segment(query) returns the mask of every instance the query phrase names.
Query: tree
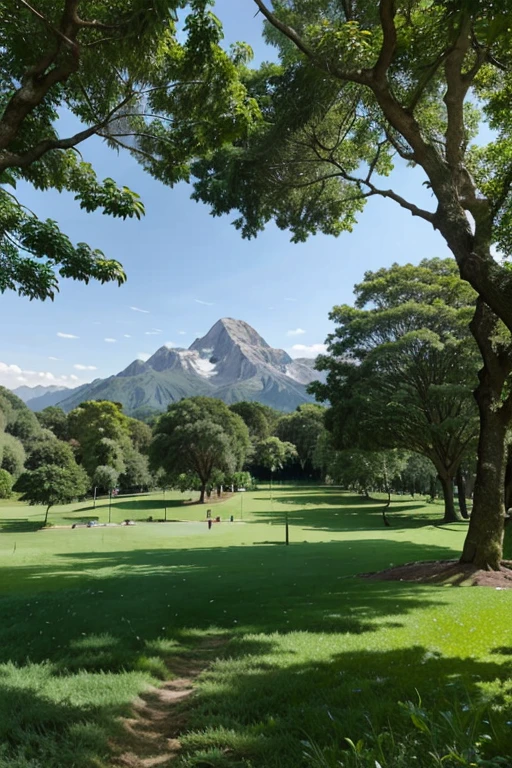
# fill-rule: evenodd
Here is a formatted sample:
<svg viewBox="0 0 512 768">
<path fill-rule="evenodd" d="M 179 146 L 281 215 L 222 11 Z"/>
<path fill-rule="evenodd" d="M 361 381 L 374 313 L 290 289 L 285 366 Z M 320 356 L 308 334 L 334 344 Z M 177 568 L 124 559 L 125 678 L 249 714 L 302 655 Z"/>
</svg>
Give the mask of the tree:
<svg viewBox="0 0 512 768">
<path fill-rule="evenodd" d="M 367 199 L 377 196 L 389 199 L 439 231 L 455 258 L 461 277 L 472 285 L 479 296 L 471 326 L 484 362 L 476 392 L 481 428 L 473 509 L 462 560 L 482 567 L 499 568 L 501 557 L 504 513 L 503 492 L 505 436 L 512 417 L 512 391 L 506 384 L 512 370 L 510 335 L 497 344 L 498 318 L 512 331 L 512 273 L 507 262 L 494 259 L 494 247 L 506 257 L 511 256 L 512 170 L 512 122 L 509 104 L 512 87 L 512 10 L 507 0 L 489 2 L 413 0 L 399 5 L 394 1 L 333 3 L 328 0 L 274 0 L 271 7 L 262 0 L 253 1 L 267 21 L 266 38 L 278 48 L 279 64 L 263 64 L 257 72 L 246 70 L 245 81 L 250 92 L 258 98 L 265 120 L 245 138 L 196 164 L 195 198 L 210 204 L 216 216 L 238 209 L 235 224 L 247 238 L 256 235 L 272 218 L 281 229 L 289 228 L 297 242 L 318 231 L 334 235 L 351 230 Z M 424 208 L 377 180 L 391 172 L 395 160 L 421 169 L 432 196 L 432 207 Z M 495 133 L 485 147 L 471 144 L 483 115 Z"/>
<path fill-rule="evenodd" d="M 154 471 L 161 467 L 171 476 L 175 477 L 181 474 L 191 474 L 200 479 L 200 502 L 204 503 L 205 492 L 213 472 L 217 470 L 231 473 L 242 468 L 249 446 L 249 432 L 242 419 L 219 400 L 206 397 L 192 397 L 170 405 L 167 412 L 159 419 L 155 427 L 154 437 L 149 454 L 151 467 Z"/>
<path fill-rule="evenodd" d="M 283 468 L 285 464 L 297 457 L 297 452 L 295 446 L 291 443 L 282 441 L 277 437 L 273 436 L 261 441 L 257 445 L 255 459 L 256 463 L 270 470 L 271 476 L 276 471 Z"/>
<path fill-rule="evenodd" d="M 59 406 L 49 406 L 35 414 L 39 422 L 42 427 L 49 430 L 60 440 L 68 440 L 68 432 L 67 415 Z"/>
<path fill-rule="evenodd" d="M 65 467 L 75 462 L 73 451 L 70 445 L 53 437 L 40 438 L 33 446 L 25 463 L 25 468 L 30 471 L 45 465 L 55 465 Z"/>
<path fill-rule="evenodd" d="M 129 438 L 129 418 L 122 413 L 120 405 L 107 401 L 86 401 L 69 413 L 68 418 L 69 436 L 79 441 L 80 447 L 80 462 L 88 473 L 92 477 L 97 466 L 107 464 L 115 466 L 119 471 L 123 471 L 121 442 Z"/>
<path fill-rule="evenodd" d="M 152 481 L 148 463 L 148 457 L 137 451 L 133 445 L 129 444 L 123 449 L 123 456 L 124 468 L 119 477 L 119 485 L 123 490 L 137 487 L 141 488 L 150 486 Z"/>
<path fill-rule="evenodd" d="M 9 472 L 15 478 L 19 477 L 23 470 L 26 457 L 25 451 L 21 442 L 8 433 L 0 434 L 1 468 Z"/>
<path fill-rule="evenodd" d="M 281 418 L 276 425 L 275 433 L 282 441 L 292 443 L 295 447 L 303 473 L 308 462 L 311 464 L 316 445 L 323 428 L 325 408 L 312 404 L 305 404 L 298 407 L 296 411 Z"/>
<path fill-rule="evenodd" d="M 356 308 L 345 306 L 335 307 L 330 317 L 336 324 L 336 330 L 328 339 L 328 355 L 319 358 L 317 367 L 328 372 L 326 383 L 314 383 L 311 387 L 319 399 L 330 402 L 325 424 L 333 435 L 335 448 L 378 450 L 396 448 L 421 454 L 435 465 L 443 490 L 445 505 L 445 523 L 458 519 L 454 506 L 453 483 L 462 459 L 474 448 L 478 433 L 478 418 L 472 392 L 477 381 L 478 351 L 467 327 L 475 299 L 472 289 L 457 278 L 454 261 L 423 260 L 418 267 L 394 265 L 375 273 L 367 272 L 362 283 L 355 286 Z"/>
<path fill-rule="evenodd" d="M 130 439 L 135 449 L 143 454 L 147 454 L 152 438 L 152 432 L 150 427 L 144 422 L 134 418 L 128 418 L 128 428 Z"/>
<path fill-rule="evenodd" d="M 0 469 L 0 498 L 5 499 L 10 498 L 12 494 L 12 490 L 14 479 L 10 473 L 4 469 Z"/>
<path fill-rule="evenodd" d="M 240 401 L 229 406 L 230 410 L 241 417 L 248 428 L 251 439 L 256 440 L 261 440 L 267 438 L 270 433 L 270 424 L 268 416 L 268 408 L 257 402 Z"/>
<path fill-rule="evenodd" d="M 34 470 L 23 473 L 15 484 L 14 490 L 21 493 L 20 499 L 27 502 L 31 505 L 41 504 L 46 506 L 44 525 L 47 524 L 49 510 L 53 505 L 69 503 L 85 494 L 89 486 L 89 480 L 84 470 L 73 461 L 65 466 L 60 466 L 53 464 L 42 465 Z"/>
<path fill-rule="evenodd" d="M 95 468 L 93 476 L 93 485 L 109 493 L 117 486 L 119 474 L 113 467 L 106 465 L 101 465 Z"/>
<path fill-rule="evenodd" d="M 143 216 L 144 208 L 137 194 L 109 178 L 99 181 L 92 166 L 83 160 L 77 148 L 92 136 L 102 137 L 113 150 L 125 149 L 154 177 L 171 185 L 188 177 L 190 160 L 244 132 L 257 112 L 238 77 L 238 68 L 251 54 L 249 46 L 237 45 L 228 53 L 221 48 L 222 28 L 204 0 L 156 0 L 150 3 L 128 0 L 112 3 L 78 0 L 40 0 L 35 7 L 24 0 L 5 0 L 0 10 L 0 46 L 3 52 L 0 68 L 0 182 L 0 259 L 2 264 L 0 291 L 13 290 L 32 299 L 53 299 L 58 288 L 58 275 L 87 283 L 91 279 L 122 284 L 126 278 L 121 265 L 85 243 L 74 245 L 53 220 L 40 220 L 5 187 L 23 181 L 37 188 L 72 192 L 83 209 L 122 218 Z M 76 133 L 60 136 L 58 120 L 64 111 L 76 117 Z M 178 19 L 178 10 L 188 7 L 187 19 Z"/>
</svg>

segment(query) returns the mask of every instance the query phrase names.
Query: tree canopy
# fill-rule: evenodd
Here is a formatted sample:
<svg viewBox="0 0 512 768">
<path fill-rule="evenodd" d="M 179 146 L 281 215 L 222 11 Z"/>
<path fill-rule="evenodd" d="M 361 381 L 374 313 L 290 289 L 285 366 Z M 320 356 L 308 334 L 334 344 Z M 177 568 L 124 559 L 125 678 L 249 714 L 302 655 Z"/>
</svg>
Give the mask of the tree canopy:
<svg viewBox="0 0 512 768">
<path fill-rule="evenodd" d="M 216 215 L 239 211 L 234 223 L 246 238 L 254 236 L 271 220 L 292 232 L 293 241 L 302 241 L 318 231 L 335 236 L 352 229 L 367 200 L 379 196 L 392 201 L 438 231 L 455 257 L 461 277 L 469 282 L 479 295 L 471 328 L 485 363 L 476 392 L 481 426 L 473 509 L 462 560 L 484 567 L 499 568 L 503 541 L 505 439 L 512 417 L 512 390 L 506 384 L 512 370 L 511 339 L 497 344 L 500 320 L 512 332 L 512 271 L 508 260 L 512 255 L 512 122 L 509 108 L 512 85 L 512 9 L 508 0 L 483 1 L 417 0 L 399 4 L 394 0 L 334 2 L 323 0 L 253 0 L 266 20 L 266 39 L 277 48 L 278 61 L 244 73 L 244 81 L 261 106 L 263 118 L 245 137 L 195 163 L 195 198 L 209 204 Z M 418 168 L 431 195 L 431 205 L 422 206 L 385 182 L 395 164 Z M 488 143 L 476 145 L 475 138 L 484 119 L 492 130 Z"/>
<path fill-rule="evenodd" d="M 312 404 L 305 404 L 298 407 L 296 411 L 281 418 L 276 425 L 275 433 L 282 441 L 290 443 L 295 446 L 297 456 L 303 472 L 307 463 L 311 463 L 318 440 L 323 429 L 325 408 Z"/>
<path fill-rule="evenodd" d="M 330 403 L 325 423 L 333 436 L 335 447 L 374 450 L 397 448 L 416 452 L 431 460 L 437 470 L 445 495 L 445 521 L 456 519 L 453 498 L 453 479 L 464 456 L 475 449 L 478 432 L 478 415 L 472 392 L 478 381 L 479 353 L 468 327 L 476 298 L 470 286 L 460 281 L 453 260 L 423 260 L 419 266 L 393 266 L 375 273 L 367 272 L 362 283 L 355 286 L 356 307 L 336 306 L 330 316 L 336 325 L 335 331 L 328 339 L 328 355 L 318 358 L 317 367 L 328 372 L 326 384 L 314 383 L 311 387 L 319 398 Z"/>
<path fill-rule="evenodd" d="M 215 470 L 231 473 L 242 468 L 250 443 L 248 429 L 241 417 L 234 413 L 220 400 L 207 397 L 192 397 L 170 405 L 167 412 L 161 416 L 155 427 L 153 440 L 149 453 L 152 470 L 162 468 L 170 477 L 177 477 L 181 474 L 191 473 L 199 479 L 201 492 L 200 501 L 203 502 L 207 485 Z"/>
<path fill-rule="evenodd" d="M 74 244 L 54 220 L 41 220 L 13 194 L 18 181 L 27 182 L 36 188 L 71 192 L 83 209 L 122 218 L 143 216 L 144 206 L 136 193 L 108 178 L 101 180 L 92 166 L 83 159 L 78 148 L 93 135 L 103 138 L 111 148 L 127 150 L 152 176 L 171 185 L 188 177 L 190 160 L 243 134 L 258 111 L 238 78 L 238 67 L 251 55 L 248 46 L 238 45 L 227 52 L 221 47 L 222 31 L 219 21 L 210 10 L 208 0 L 155 0 L 149 3 L 138 0 L 121 0 L 111 3 L 77 0 L 41 0 L 34 6 L 26 1 L 5 0 L 0 9 L 0 46 L 3 52 L 0 69 L 0 291 L 13 290 L 32 299 L 54 299 L 61 276 L 81 281 L 124 282 L 125 275 L 121 264 L 85 242 Z M 59 118 L 63 112 L 72 116 L 75 125 L 66 136 L 60 133 Z M 180 11 L 186 11 L 186 18 L 179 18 Z"/>
</svg>

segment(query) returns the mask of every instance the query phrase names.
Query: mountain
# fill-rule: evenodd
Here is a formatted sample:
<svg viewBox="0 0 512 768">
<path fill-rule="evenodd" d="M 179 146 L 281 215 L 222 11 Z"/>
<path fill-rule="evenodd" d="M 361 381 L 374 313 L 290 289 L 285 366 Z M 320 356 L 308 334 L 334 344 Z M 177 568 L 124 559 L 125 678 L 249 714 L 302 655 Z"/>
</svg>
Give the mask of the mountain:
<svg viewBox="0 0 512 768">
<path fill-rule="evenodd" d="M 71 391 L 58 405 L 68 412 L 87 399 L 108 399 L 122 403 L 127 414 L 144 405 L 164 411 L 168 403 L 193 395 L 205 395 L 219 398 L 229 404 L 242 400 L 254 400 L 284 411 L 294 410 L 300 404 L 313 401 L 305 386 L 321 376 L 313 370 L 314 361 L 305 359 L 293 360 L 284 350 L 274 349 L 246 322 L 225 317 L 216 323 L 204 337 L 195 340 L 188 349 L 161 347 L 146 361 L 136 360 L 118 374 L 102 380 L 98 380 Z"/>
<path fill-rule="evenodd" d="M 56 405 L 67 393 L 73 391 L 65 386 L 50 385 L 48 386 L 38 385 L 33 387 L 21 386 L 12 391 L 24 402 L 28 405 L 31 410 L 38 411 L 50 405 Z M 34 404 L 32 401 L 38 401 Z"/>
</svg>

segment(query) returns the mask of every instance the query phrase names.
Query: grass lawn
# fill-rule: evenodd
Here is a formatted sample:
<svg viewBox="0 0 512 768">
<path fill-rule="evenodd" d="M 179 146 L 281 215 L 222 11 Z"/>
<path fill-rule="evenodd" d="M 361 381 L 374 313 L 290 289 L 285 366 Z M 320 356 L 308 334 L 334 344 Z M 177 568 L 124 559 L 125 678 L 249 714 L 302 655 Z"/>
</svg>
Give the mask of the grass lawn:
<svg viewBox="0 0 512 768">
<path fill-rule="evenodd" d="M 465 535 L 465 523 L 437 526 L 442 508 L 412 499 L 395 499 L 388 513 L 392 528 L 382 526 L 381 504 L 325 488 L 285 488 L 238 494 L 210 507 L 224 521 L 207 530 L 204 507 L 183 505 L 181 494 L 167 494 L 169 518 L 185 521 L 165 524 L 138 522 L 136 526 L 37 530 L 45 510 L 16 503 L 0 504 L 0 768 L 89 768 L 109 765 L 108 739 L 122 740 L 118 717 L 129 712 L 130 702 L 150 684 L 169 677 L 176 657 L 211 655 L 203 646 L 205 639 L 224 638 L 206 672 L 200 676 L 196 695 L 183 704 L 187 725 L 177 766 L 204 768 L 336 768 L 343 766 L 405 768 L 411 766 L 512 766 L 512 591 L 415 585 L 411 583 L 366 581 L 355 574 L 409 561 L 457 557 Z M 111 512 L 112 521 L 163 517 L 162 493 L 142 498 L 114 500 Z M 108 521 L 108 502 L 52 509 L 49 519 L 60 525 L 95 517 Z M 289 518 L 291 547 L 283 547 L 285 511 Z M 452 746 L 459 756 L 436 763 Z M 477 751 L 494 762 L 479 762 Z"/>
</svg>

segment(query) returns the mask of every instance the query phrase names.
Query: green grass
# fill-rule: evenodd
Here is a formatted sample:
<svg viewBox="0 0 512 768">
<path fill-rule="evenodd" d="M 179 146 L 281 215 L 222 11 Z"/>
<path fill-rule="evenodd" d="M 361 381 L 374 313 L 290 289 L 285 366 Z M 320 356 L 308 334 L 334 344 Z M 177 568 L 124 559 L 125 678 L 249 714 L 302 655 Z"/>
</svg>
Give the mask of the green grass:
<svg viewBox="0 0 512 768">
<path fill-rule="evenodd" d="M 438 525 L 441 507 L 397 496 L 388 513 L 392 528 L 382 526 L 381 505 L 325 488 L 282 488 L 272 493 L 264 488 L 210 506 L 224 521 L 207 530 L 204 507 L 184 505 L 176 493 L 168 516 L 187 522 L 160 524 L 139 522 L 136 526 L 37 530 L 45 511 L 9 502 L 0 505 L 0 742 L 0 768 L 88 768 L 108 764 L 108 738 L 117 731 L 117 717 L 128 712 L 131 700 L 149 684 L 168 675 L 176 655 L 200 653 L 204 638 L 223 636 L 227 644 L 200 679 L 197 695 L 186 704 L 188 731 L 183 738 L 182 766 L 275 768 L 359 766 L 409 766 L 411 753 L 417 755 L 416 766 L 436 765 L 429 752 L 452 742 L 459 749 L 473 726 L 485 756 L 512 754 L 512 656 L 511 591 L 430 586 L 361 580 L 356 574 L 410 561 L 456 557 L 462 545 L 466 524 Z M 114 501 L 111 519 L 158 517 L 162 494 Z M 89 505 L 76 505 L 51 511 L 52 522 L 68 525 L 90 513 Z M 461 720 L 452 738 L 443 712 Z M 289 518 L 291 547 L 283 546 L 285 512 Z M 93 512 L 106 521 L 108 509 L 102 501 Z M 345 737 L 351 737 L 357 749 L 351 751 Z M 412 711 L 420 692 L 422 707 Z M 485 709 L 475 714 L 478 701 Z"/>
</svg>

